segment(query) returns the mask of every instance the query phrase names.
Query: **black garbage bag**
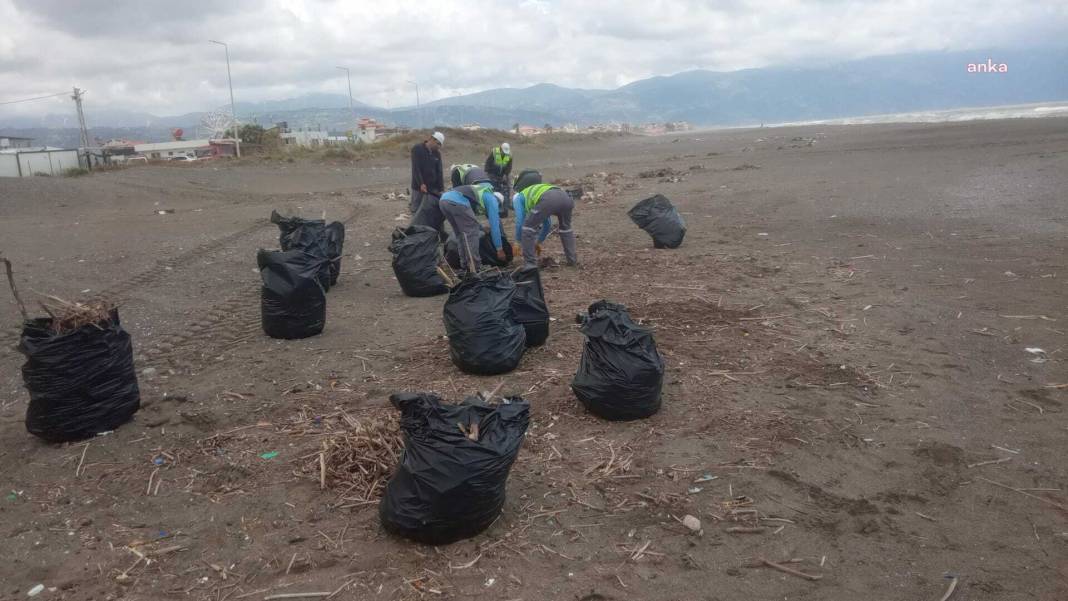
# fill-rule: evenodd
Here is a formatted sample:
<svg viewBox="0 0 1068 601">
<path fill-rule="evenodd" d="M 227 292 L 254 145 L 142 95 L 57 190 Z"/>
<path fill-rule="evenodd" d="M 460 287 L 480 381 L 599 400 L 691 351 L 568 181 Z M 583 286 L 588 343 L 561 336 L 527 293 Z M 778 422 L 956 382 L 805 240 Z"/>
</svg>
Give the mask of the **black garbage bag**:
<svg viewBox="0 0 1068 601">
<path fill-rule="evenodd" d="M 405 295 L 415 297 L 424 297 L 447 293 L 450 290 L 437 270 L 441 257 L 438 247 L 438 231 L 428 226 L 413 225 L 406 228 L 395 228 L 389 250 L 393 254 L 392 265 L 394 273 Z"/>
<path fill-rule="evenodd" d="M 460 370 L 472 374 L 491 375 L 509 372 L 516 368 L 524 353 L 526 336 L 524 328 L 515 321 L 512 304 L 517 287 L 509 274 L 502 272 L 488 272 L 478 275 L 469 275 L 451 290 L 443 310 L 446 333 L 449 339 L 451 360 Z"/>
<path fill-rule="evenodd" d="M 405 439 L 405 449 L 395 473 L 388 482 L 379 507 L 380 522 L 387 531 L 425 544 L 446 544 L 474 536 L 486 529 L 496 520 L 505 503 L 507 478 L 521 446 L 529 421 L 529 402 L 515 396 L 496 406 L 487 405 L 477 397 L 470 397 L 459 405 L 446 405 L 433 393 L 398 393 L 391 396 L 391 401 L 402 413 L 401 426 Z M 457 424 L 463 424 L 467 432 L 473 432 L 472 424 L 478 424 L 476 440 L 471 440 Z"/>
<path fill-rule="evenodd" d="M 23 381 L 31 396 L 26 415 L 26 431 L 47 441 L 60 442 L 79 440 L 112 430 L 129 421 L 140 406 L 139 388 L 134 364 L 131 337 L 121 326 L 117 310 L 112 310 L 109 319 L 58 335 L 51 330 L 52 321 L 49 317 L 24 322 L 18 349 L 27 359 L 22 368 Z"/>
<path fill-rule="evenodd" d="M 526 334 L 526 347 L 532 347 L 540 346 L 545 343 L 549 334 L 550 315 L 545 298 L 538 268 L 534 266 L 524 266 L 512 275 L 516 285 L 516 291 L 512 304 L 516 322 L 524 327 Z"/>
<path fill-rule="evenodd" d="M 586 340 L 578 369 L 572 384 L 572 389 L 579 400 L 590 412 L 606 419 L 619 421 L 643 418 L 654 414 L 660 409 L 664 362 L 657 349 L 651 332 L 633 322 L 624 306 L 602 300 L 591 305 L 581 330 Z"/>
<path fill-rule="evenodd" d="M 279 251 L 261 250 L 256 254 L 263 284 L 261 291 L 261 321 L 264 332 L 272 338 L 291 339 L 307 338 L 321 333 L 325 325 L 326 315 L 326 294 L 318 275 L 327 261 L 323 258 L 301 250 Z"/>
<path fill-rule="evenodd" d="M 682 244 L 686 231 L 685 221 L 667 197 L 657 194 L 640 202 L 627 212 L 633 222 L 653 237 L 654 248 L 677 248 Z"/>
<path fill-rule="evenodd" d="M 498 260 L 492 241 L 492 237 L 483 231 L 480 236 L 478 244 L 478 252 L 483 266 L 507 267 L 514 258 L 512 245 L 503 230 L 501 234 L 503 251 L 505 255 L 505 261 Z M 450 234 L 445 244 L 444 256 L 447 263 L 457 272 L 465 269 L 461 264 L 458 244 L 455 234 Z"/>
<path fill-rule="evenodd" d="M 530 186 L 543 183 L 543 179 L 542 175 L 538 170 L 532 169 L 524 169 L 514 178 L 513 189 L 517 192 L 521 192 Z"/>
<path fill-rule="evenodd" d="M 300 250 L 324 259 L 330 259 L 330 245 L 325 221 L 321 219 L 315 220 L 304 219 L 299 217 L 283 217 L 276 211 L 272 211 L 270 220 L 278 226 L 280 231 L 279 240 L 280 247 L 282 251 Z M 332 282 L 331 264 L 327 261 L 322 264 L 318 277 L 325 291 L 329 291 Z"/>
<path fill-rule="evenodd" d="M 345 236 L 345 227 L 343 223 L 335 221 L 326 226 L 326 239 L 329 262 L 330 286 L 335 286 L 340 276 L 341 264 L 341 260 Z"/>
</svg>

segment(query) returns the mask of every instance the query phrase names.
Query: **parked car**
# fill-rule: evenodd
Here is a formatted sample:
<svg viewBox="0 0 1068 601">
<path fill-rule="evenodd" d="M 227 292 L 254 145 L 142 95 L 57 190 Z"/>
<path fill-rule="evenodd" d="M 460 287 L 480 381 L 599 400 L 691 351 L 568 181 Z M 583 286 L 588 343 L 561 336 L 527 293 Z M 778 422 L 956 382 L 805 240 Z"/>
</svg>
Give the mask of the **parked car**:
<svg viewBox="0 0 1068 601">
<path fill-rule="evenodd" d="M 171 157 L 170 161 L 176 161 L 185 162 L 198 160 L 194 156 L 184 155 L 177 156 Z"/>
</svg>

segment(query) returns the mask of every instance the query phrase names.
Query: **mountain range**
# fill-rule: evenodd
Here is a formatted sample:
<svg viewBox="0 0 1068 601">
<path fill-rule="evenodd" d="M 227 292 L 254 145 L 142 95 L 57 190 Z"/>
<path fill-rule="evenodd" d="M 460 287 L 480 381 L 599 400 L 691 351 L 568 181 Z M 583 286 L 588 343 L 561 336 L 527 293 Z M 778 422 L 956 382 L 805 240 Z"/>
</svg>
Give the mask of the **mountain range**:
<svg viewBox="0 0 1068 601">
<path fill-rule="evenodd" d="M 801 121 L 904 112 L 1068 100 L 1068 48 L 917 53 L 882 56 L 834 64 L 800 65 L 721 72 L 698 70 L 640 80 L 613 90 L 575 89 L 544 83 L 525 88 L 500 88 L 438 100 L 420 106 L 385 109 L 354 101 L 357 114 L 408 127 L 478 123 L 486 127 L 509 128 L 516 123 L 536 125 L 685 121 L 697 126 L 722 126 Z M 310 94 L 291 99 L 236 104 L 239 119 L 270 125 L 284 120 L 292 127 L 309 127 L 340 131 L 352 128 L 348 96 L 336 94 Z M 130 130 L 122 135 L 144 139 L 167 139 L 171 127 L 185 127 L 191 133 L 204 116 L 203 112 L 167 117 L 116 110 L 95 110 L 89 105 L 87 118 L 95 136 L 111 130 Z M 0 117 L 0 127 L 7 133 L 73 128 L 73 115 L 51 115 L 38 119 Z M 967 65 L 989 62 L 1006 65 L 1006 72 L 970 73 Z M 59 138 L 59 132 L 45 132 L 47 138 Z"/>
</svg>

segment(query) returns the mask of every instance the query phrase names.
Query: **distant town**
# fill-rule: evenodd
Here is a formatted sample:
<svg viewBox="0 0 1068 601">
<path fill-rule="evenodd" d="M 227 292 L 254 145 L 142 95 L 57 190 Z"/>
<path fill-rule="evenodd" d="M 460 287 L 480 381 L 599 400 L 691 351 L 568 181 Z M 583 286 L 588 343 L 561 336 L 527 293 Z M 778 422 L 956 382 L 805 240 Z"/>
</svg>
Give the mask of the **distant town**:
<svg viewBox="0 0 1068 601">
<path fill-rule="evenodd" d="M 245 124 L 238 127 L 236 139 L 230 121 L 202 123 L 190 138 L 182 128 L 171 129 L 171 139 L 164 141 L 131 140 L 126 138 L 92 139 L 92 143 L 75 148 L 62 148 L 36 144 L 33 138 L 7 136 L 0 132 L 0 177 L 14 177 L 38 175 L 60 175 L 71 169 L 91 169 L 97 166 L 156 161 L 191 161 L 240 156 L 242 144 L 249 144 L 259 147 L 267 140 L 276 139 L 275 144 L 284 148 L 310 148 L 359 144 L 372 144 L 411 132 L 412 128 L 387 124 L 368 117 L 358 119 L 354 128 L 343 132 L 332 131 L 319 125 L 293 127 L 287 122 L 280 122 L 268 127 L 256 124 Z M 636 124 L 614 122 L 581 126 L 572 123 L 556 126 L 549 124 L 538 126 L 516 123 L 510 130 L 518 136 L 537 136 L 556 133 L 578 134 L 627 133 L 639 135 L 653 135 L 693 130 L 692 125 L 683 121 Z M 475 131 L 487 129 L 476 122 L 457 126 L 461 130 Z"/>
</svg>

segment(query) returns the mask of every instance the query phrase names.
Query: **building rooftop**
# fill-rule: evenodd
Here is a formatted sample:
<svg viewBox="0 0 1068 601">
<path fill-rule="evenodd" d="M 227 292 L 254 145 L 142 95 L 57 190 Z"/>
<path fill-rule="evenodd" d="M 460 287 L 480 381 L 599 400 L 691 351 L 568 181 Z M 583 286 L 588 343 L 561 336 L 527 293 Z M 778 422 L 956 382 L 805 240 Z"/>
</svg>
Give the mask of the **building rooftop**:
<svg viewBox="0 0 1068 601">
<path fill-rule="evenodd" d="M 209 139 L 199 139 L 195 140 L 175 141 L 168 142 L 139 144 L 135 144 L 135 151 L 140 152 L 148 150 L 156 151 L 179 150 L 202 147 L 208 147 L 211 142 Z"/>
</svg>

